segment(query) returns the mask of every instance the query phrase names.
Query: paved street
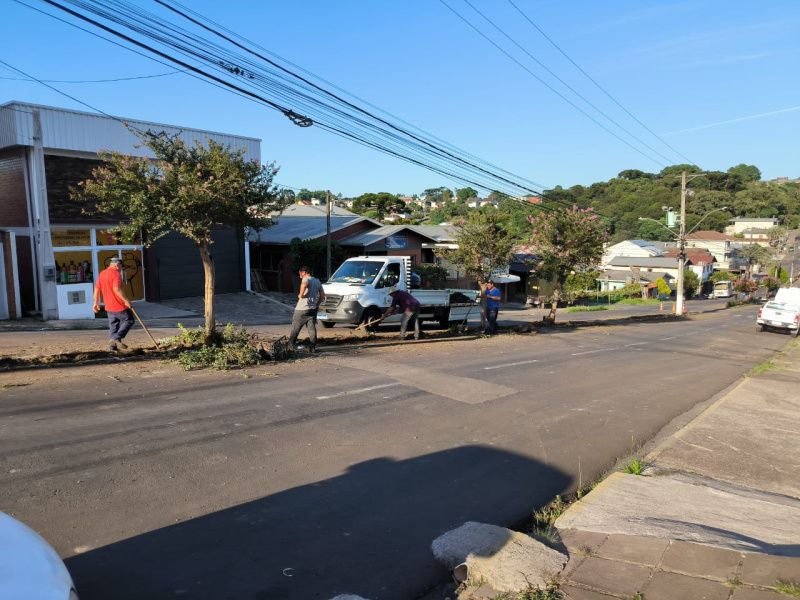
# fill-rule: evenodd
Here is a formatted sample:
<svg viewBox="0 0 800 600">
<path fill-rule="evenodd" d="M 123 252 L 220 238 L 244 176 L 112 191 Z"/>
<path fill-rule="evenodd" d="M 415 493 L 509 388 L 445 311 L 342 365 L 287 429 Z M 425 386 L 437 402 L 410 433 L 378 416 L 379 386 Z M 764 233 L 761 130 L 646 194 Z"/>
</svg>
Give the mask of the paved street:
<svg viewBox="0 0 800 600">
<path fill-rule="evenodd" d="M 755 306 L 702 315 L 685 322 L 646 323 L 372 349 L 358 353 L 337 348 L 312 359 L 227 373 L 184 373 L 171 364 L 137 363 L 5 374 L 0 399 L 0 508 L 33 526 L 66 558 L 84 600 L 112 598 L 183 598 L 326 599 L 345 591 L 376 600 L 409 600 L 442 580 L 444 573 L 433 561 L 429 546 L 434 537 L 468 519 L 504 524 L 522 523 L 535 506 L 598 476 L 609 465 L 699 403 L 707 400 L 788 341 L 788 336 L 755 332 Z"/>
</svg>

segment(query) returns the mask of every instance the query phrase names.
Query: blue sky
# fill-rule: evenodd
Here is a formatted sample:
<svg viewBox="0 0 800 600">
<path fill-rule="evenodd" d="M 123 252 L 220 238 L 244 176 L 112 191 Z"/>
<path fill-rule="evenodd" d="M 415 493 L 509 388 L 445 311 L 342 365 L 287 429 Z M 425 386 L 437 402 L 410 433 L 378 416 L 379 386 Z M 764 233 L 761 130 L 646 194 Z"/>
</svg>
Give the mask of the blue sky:
<svg viewBox="0 0 800 600">
<path fill-rule="evenodd" d="M 572 108 L 465 25 L 438 0 L 373 1 L 359 0 L 280 2 L 185 0 L 191 7 L 349 91 L 478 156 L 546 186 L 584 184 L 607 179 L 626 168 L 659 171 L 663 167 L 629 148 Z M 765 178 L 800 175 L 797 146 L 800 132 L 800 34 L 800 4 L 794 0 L 648 2 L 620 0 L 570 2 L 514 0 L 565 51 L 652 130 L 704 169 L 724 169 L 742 162 L 758 165 Z M 382 155 L 312 127 L 299 129 L 277 113 L 180 74 L 116 83 L 53 84 L 111 114 L 260 137 L 263 158 L 280 164 L 279 182 L 296 187 L 326 188 L 352 196 L 371 190 L 415 194 L 428 187 L 457 184 L 431 172 Z M 42 79 L 81 80 L 159 74 L 170 69 L 64 25 L 8 0 L 2 0 L 3 18 L 0 24 L 0 58 Z M 677 163 L 683 161 L 634 122 L 577 71 L 504 0 L 470 0 L 523 47 L 626 128 Z M 36 83 L 0 79 L 0 103 L 12 99 L 77 108 L 82 107 Z M 445 0 L 526 65 L 568 96 L 572 95 L 460 0 Z M 0 65 L 0 77 L 17 76 Z"/>
</svg>

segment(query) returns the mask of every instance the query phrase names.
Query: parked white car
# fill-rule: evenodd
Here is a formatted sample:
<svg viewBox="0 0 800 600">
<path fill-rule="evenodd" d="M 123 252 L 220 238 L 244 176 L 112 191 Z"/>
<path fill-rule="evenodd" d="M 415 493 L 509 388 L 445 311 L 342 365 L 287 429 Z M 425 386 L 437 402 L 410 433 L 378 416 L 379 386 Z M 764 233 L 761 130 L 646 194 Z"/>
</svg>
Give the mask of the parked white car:
<svg viewBox="0 0 800 600">
<path fill-rule="evenodd" d="M 757 321 L 760 331 L 767 329 L 787 330 L 797 337 L 800 332 L 800 288 L 780 288 L 774 299 L 766 303 L 758 312 Z"/>
<path fill-rule="evenodd" d="M 12 600 L 78 600 L 78 596 L 68 570 L 54 549 L 40 536 L 26 525 L 4 513 L 0 512 L 0 598 Z"/>
</svg>

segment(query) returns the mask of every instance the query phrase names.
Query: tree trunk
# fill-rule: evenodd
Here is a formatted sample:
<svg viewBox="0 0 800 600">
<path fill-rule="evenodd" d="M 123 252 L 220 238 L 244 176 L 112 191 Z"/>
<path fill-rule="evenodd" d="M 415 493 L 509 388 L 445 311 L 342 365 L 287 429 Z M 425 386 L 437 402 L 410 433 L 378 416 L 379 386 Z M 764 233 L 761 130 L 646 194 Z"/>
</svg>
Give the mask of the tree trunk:
<svg viewBox="0 0 800 600">
<path fill-rule="evenodd" d="M 209 242 L 201 242 L 198 246 L 204 271 L 204 306 L 205 328 L 205 339 L 206 343 L 212 342 L 215 336 L 214 295 L 215 273 L 213 260 L 209 251 Z"/>
<path fill-rule="evenodd" d="M 557 284 L 553 290 L 553 294 L 550 311 L 548 315 L 543 319 L 547 322 L 551 324 L 555 324 L 558 303 L 560 299 L 561 285 Z"/>
<path fill-rule="evenodd" d="M 486 287 L 486 283 L 479 278 L 477 284 L 478 282 L 480 293 L 480 313 L 481 331 L 486 331 L 486 299 L 485 295 Z"/>
</svg>

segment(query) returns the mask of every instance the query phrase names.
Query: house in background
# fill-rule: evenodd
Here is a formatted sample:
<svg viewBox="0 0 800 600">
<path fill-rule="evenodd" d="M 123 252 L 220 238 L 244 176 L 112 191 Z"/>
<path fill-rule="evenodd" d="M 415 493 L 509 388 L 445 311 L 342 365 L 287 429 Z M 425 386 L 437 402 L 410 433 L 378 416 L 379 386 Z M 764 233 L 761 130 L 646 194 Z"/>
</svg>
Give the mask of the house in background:
<svg viewBox="0 0 800 600">
<path fill-rule="evenodd" d="M 731 220 L 731 225 L 726 227 L 725 233 L 732 236 L 738 234 L 742 234 L 747 230 L 768 230 L 779 225 L 779 219 L 775 218 L 760 218 L 738 217 Z"/>
<path fill-rule="evenodd" d="M 611 269 L 603 272 L 602 275 L 596 278 L 599 287 L 599 291 L 603 293 L 620 289 L 634 282 L 639 282 L 648 289 L 657 289 L 656 282 L 659 278 L 663 279 L 674 292 L 675 286 L 675 278 L 669 273 L 662 271 L 657 271 L 635 272 L 631 270 L 617 270 Z"/>
<path fill-rule="evenodd" d="M 677 279 L 679 270 L 676 257 L 657 256 L 653 257 L 616 257 L 602 267 L 603 273 L 600 278 L 604 277 L 606 271 L 628 271 L 646 278 L 648 273 L 666 273 L 671 277 Z M 685 263 L 687 268 L 692 267 L 694 263 L 688 256 Z"/>
<path fill-rule="evenodd" d="M 715 267 L 715 263 L 714 256 L 707 250 L 700 248 L 686 248 L 685 252 L 687 259 L 687 268 L 696 273 L 699 279 L 702 289 L 704 284 L 709 281 Z M 679 251 L 677 248 L 671 248 L 667 250 L 663 256 L 670 258 L 677 262 Z"/>
<path fill-rule="evenodd" d="M 125 245 L 110 229 L 119 224 L 119 220 L 107 215 L 87 214 L 84 209 L 91 208 L 70 199 L 70 189 L 91 175 L 92 169 L 100 164 L 99 153 L 110 150 L 133 156 L 153 157 L 131 129 L 162 131 L 179 137 L 189 144 L 211 140 L 243 151 L 246 159 L 260 161 L 260 139 L 131 119 L 119 119 L 86 112 L 19 102 L 10 102 L 0 106 L 0 235 L 2 251 L 0 286 L 0 317 L 14 317 L 39 314 L 46 319 L 92 318 L 93 283 L 112 257 L 123 258 L 126 292 L 132 300 L 158 300 L 203 294 L 203 270 L 197 249 L 188 239 L 177 234 L 170 234 L 146 249 L 140 240 Z M 216 293 L 247 290 L 246 244 L 242 233 L 229 228 L 215 230 L 212 251 L 216 266 Z"/>
<path fill-rule="evenodd" d="M 665 250 L 666 244 L 663 242 L 635 239 L 637 240 L 625 240 L 616 244 L 610 245 L 605 248 L 601 264 L 607 264 L 616 257 L 627 257 L 636 258 L 660 256 Z"/>
<path fill-rule="evenodd" d="M 296 275 L 293 271 L 289 250 L 291 241 L 296 238 L 303 240 L 325 239 L 327 231 L 326 214 L 326 207 L 295 204 L 289 207 L 280 215 L 274 218 L 274 225 L 268 228 L 249 232 L 247 238 L 249 245 L 249 264 L 253 274 L 253 288 L 257 291 L 272 291 L 287 292 L 296 290 Z M 341 239 L 381 227 L 380 223 L 332 204 L 331 209 L 331 240 L 341 243 Z"/>
<path fill-rule="evenodd" d="M 736 239 L 726 233 L 708 230 L 701 230 L 688 234 L 686 238 L 687 242 L 687 248 L 695 248 L 707 250 L 714 257 L 715 268 L 723 270 L 738 270 L 738 263 L 735 258 L 735 251 L 737 247 Z"/>
</svg>

